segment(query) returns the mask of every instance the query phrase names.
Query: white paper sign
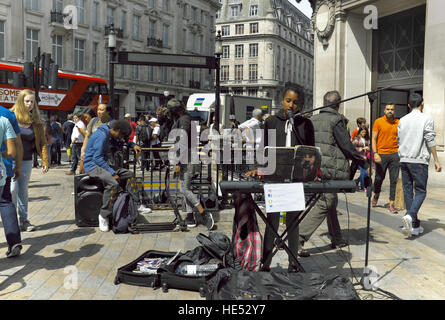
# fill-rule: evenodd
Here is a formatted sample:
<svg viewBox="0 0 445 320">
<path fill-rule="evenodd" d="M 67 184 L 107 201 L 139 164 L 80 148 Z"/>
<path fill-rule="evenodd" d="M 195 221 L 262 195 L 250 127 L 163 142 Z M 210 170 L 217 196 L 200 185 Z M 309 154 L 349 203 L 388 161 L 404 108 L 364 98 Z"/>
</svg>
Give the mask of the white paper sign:
<svg viewBox="0 0 445 320">
<path fill-rule="evenodd" d="M 304 187 L 303 183 L 285 183 L 281 184 L 264 184 L 264 193 L 265 197 L 266 213 L 277 212 L 282 212 L 301 211 L 305 210 L 305 202 Z"/>
</svg>

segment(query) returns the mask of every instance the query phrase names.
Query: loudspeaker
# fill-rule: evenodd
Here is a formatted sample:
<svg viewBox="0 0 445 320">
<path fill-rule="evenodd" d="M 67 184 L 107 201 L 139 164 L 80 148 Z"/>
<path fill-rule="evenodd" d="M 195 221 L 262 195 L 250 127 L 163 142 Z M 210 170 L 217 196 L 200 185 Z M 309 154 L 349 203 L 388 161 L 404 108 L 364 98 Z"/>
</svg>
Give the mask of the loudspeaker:
<svg viewBox="0 0 445 320">
<path fill-rule="evenodd" d="M 74 191 L 75 195 L 74 199 L 75 203 L 75 222 L 78 227 L 98 227 L 98 216 L 102 205 L 103 193 L 103 184 L 99 179 L 90 177 L 86 174 L 80 174 L 74 176 Z"/>
</svg>

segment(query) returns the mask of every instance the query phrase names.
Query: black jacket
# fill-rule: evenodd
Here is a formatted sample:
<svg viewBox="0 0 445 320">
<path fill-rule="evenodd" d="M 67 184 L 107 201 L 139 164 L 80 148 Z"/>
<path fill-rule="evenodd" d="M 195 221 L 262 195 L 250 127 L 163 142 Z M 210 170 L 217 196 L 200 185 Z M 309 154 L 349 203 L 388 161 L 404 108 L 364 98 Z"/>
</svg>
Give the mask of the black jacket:
<svg viewBox="0 0 445 320">
<path fill-rule="evenodd" d="M 293 133 L 291 140 L 291 146 L 300 145 L 315 146 L 314 128 L 311 120 L 300 116 L 294 118 L 294 128 Z M 287 117 L 283 115 L 283 110 L 280 110 L 277 114 L 270 117 L 266 119 L 264 127 L 265 130 L 264 135 L 264 146 L 269 146 L 269 144 L 274 142 L 269 142 L 268 131 L 268 129 L 276 129 L 276 141 L 275 146 L 280 147 L 286 146 L 286 138 L 285 125 L 287 120 Z"/>
</svg>

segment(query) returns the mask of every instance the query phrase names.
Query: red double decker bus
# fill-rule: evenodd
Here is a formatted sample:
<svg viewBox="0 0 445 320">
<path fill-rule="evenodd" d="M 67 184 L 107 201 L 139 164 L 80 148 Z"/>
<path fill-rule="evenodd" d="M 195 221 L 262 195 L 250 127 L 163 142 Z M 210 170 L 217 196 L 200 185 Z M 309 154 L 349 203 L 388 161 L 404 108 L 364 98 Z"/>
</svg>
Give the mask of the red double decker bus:
<svg viewBox="0 0 445 320">
<path fill-rule="evenodd" d="M 101 97 L 103 103 L 108 103 L 109 95 L 108 97 L 107 83 L 104 79 L 92 76 L 58 71 L 57 85 L 55 89 L 39 89 L 39 95 L 40 99 L 39 108 L 41 110 L 51 111 L 59 113 L 60 111 L 73 112 L 76 107 L 80 108 L 84 108 L 88 107 L 95 110 Z M 18 95 L 26 87 L 14 87 L 14 73 L 23 73 L 23 66 L 7 63 L 0 63 L 0 105 L 11 108 L 14 104 Z"/>
</svg>

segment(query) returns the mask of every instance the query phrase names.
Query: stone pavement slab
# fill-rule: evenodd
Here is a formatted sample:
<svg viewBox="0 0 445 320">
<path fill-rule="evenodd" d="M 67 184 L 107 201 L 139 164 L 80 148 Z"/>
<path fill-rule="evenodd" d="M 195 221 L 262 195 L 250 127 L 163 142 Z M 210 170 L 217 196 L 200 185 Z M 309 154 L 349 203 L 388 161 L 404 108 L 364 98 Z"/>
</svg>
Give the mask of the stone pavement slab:
<svg viewBox="0 0 445 320">
<path fill-rule="evenodd" d="M 37 227 L 36 232 L 22 232 L 23 254 L 15 259 L 7 259 L 4 255 L 7 249 L 4 232 L 0 232 L 0 300 L 32 300 L 36 299 L 59 300 L 204 300 L 195 292 L 170 289 L 168 293 L 150 288 L 130 286 L 125 284 L 113 285 L 117 269 L 149 250 L 184 251 L 192 249 L 199 245 L 195 237 L 201 232 L 208 233 L 204 226 L 183 231 L 137 234 L 101 233 L 98 228 L 78 228 L 74 221 L 73 177 L 63 174 L 69 169 L 66 164 L 52 169 L 45 175 L 38 169 L 33 169 L 29 190 L 29 218 Z M 419 216 L 425 229 L 424 235 L 407 240 L 401 232 L 401 218 L 403 213 L 391 214 L 384 206 L 388 201 L 388 185 L 385 181 L 378 207 L 371 210 L 369 253 L 368 267 L 374 271 L 369 278 L 375 288 L 380 288 L 402 299 L 445 299 L 445 212 L 445 186 L 430 184 L 427 197 Z M 298 259 L 307 272 L 332 273 L 341 274 L 351 279 L 362 299 L 384 300 L 392 298 L 379 291 L 367 291 L 359 284 L 365 265 L 365 255 L 367 211 L 367 199 L 364 193 L 347 194 L 347 203 L 344 195 L 339 194 L 338 217 L 345 237 L 351 245 L 342 249 L 331 249 L 326 223 L 322 224 L 305 247 L 311 252 L 311 257 Z M 231 237 L 234 209 L 220 212 L 216 231 L 222 232 Z M 287 268 L 287 256 L 281 249 L 273 259 L 272 267 Z M 155 211 L 149 219 L 173 219 L 174 215 L 169 211 Z M 261 230 L 264 235 L 264 223 L 258 219 Z"/>
</svg>

